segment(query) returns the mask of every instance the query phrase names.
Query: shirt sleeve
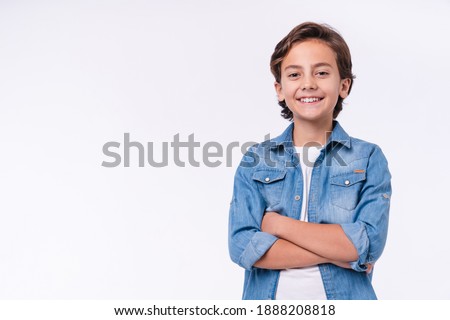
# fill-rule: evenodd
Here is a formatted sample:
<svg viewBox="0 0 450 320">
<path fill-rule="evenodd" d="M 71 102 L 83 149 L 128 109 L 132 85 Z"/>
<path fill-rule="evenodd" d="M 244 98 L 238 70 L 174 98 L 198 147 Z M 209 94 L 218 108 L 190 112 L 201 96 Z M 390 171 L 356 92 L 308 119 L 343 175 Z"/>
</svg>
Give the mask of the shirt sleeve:
<svg viewBox="0 0 450 320">
<path fill-rule="evenodd" d="M 367 269 L 366 263 L 372 263 L 379 259 L 385 246 L 387 235 L 391 193 L 391 175 L 388 169 L 388 163 L 380 148 L 377 145 L 370 157 L 366 172 L 366 180 L 360 195 L 360 200 L 357 206 L 355 215 L 356 219 L 354 223 L 346 223 L 341 225 L 347 237 L 351 240 L 358 252 L 358 260 L 350 263 L 353 270 L 362 272 Z"/>
<path fill-rule="evenodd" d="M 265 201 L 260 192 L 256 183 L 252 178 L 253 168 L 258 157 L 250 148 L 243 158 L 235 174 L 232 200 L 230 205 L 229 218 L 229 230 L 228 239 L 230 256 L 233 262 L 246 269 L 251 270 L 256 262 L 265 254 L 278 238 L 268 233 L 262 232 L 260 229 L 262 219 L 266 208 Z"/>
</svg>

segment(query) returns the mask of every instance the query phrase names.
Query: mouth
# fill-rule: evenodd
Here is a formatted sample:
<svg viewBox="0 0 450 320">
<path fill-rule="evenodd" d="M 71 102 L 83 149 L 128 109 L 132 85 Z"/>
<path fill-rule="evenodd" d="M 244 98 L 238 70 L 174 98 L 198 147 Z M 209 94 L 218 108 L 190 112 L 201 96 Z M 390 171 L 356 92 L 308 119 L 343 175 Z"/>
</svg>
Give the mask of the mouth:
<svg viewBox="0 0 450 320">
<path fill-rule="evenodd" d="M 302 97 L 296 100 L 300 101 L 302 103 L 315 103 L 320 101 L 324 99 L 320 97 Z"/>
</svg>

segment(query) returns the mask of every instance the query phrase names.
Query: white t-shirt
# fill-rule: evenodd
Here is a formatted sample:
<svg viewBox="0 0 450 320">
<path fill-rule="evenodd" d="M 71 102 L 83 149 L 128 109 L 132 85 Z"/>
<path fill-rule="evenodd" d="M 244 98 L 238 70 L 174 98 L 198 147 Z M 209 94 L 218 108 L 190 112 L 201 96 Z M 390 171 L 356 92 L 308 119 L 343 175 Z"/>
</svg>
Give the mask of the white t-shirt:
<svg viewBox="0 0 450 320">
<path fill-rule="evenodd" d="M 282 270 L 280 273 L 276 296 L 276 300 L 325 300 L 327 299 L 320 272 L 318 265 L 314 266 Z M 303 193 L 303 198 L 300 221 L 308 221 L 308 211 L 307 213 L 311 177 L 314 163 L 319 155 L 322 147 L 310 146 L 312 147 L 295 147 L 300 161 L 303 177 L 304 184 Z"/>
</svg>

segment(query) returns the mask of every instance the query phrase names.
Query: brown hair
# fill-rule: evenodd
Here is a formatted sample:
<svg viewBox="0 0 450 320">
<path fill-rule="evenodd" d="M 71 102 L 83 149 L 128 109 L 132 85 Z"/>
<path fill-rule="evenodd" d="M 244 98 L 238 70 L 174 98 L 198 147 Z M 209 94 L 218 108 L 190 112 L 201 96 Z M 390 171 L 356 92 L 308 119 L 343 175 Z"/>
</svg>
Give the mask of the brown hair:
<svg viewBox="0 0 450 320">
<path fill-rule="evenodd" d="M 311 22 L 306 22 L 297 26 L 285 37 L 277 44 L 271 57 L 270 64 L 271 71 L 275 78 L 276 82 L 281 83 L 281 66 L 282 62 L 289 52 L 293 45 L 311 39 L 316 39 L 322 41 L 334 51 L 339 72 L 341 79 L 349 78 L 351 81 L 348 92 L 349 94 L 355 77 L 352 73 L 352 64 L 350 51 L 345 41 L 339 33 L 331 27 L 325 24 L 319 24 Z M 278 102 L 282 109 L 281 114 L 285 119 L 292 120 L 293 114 L 286 104 L 284 100 Z M 344 99 L 339 96 L 333 112 L 333 118 L 336 118 L 342 109 L 342 104 Z"/>
</svg>

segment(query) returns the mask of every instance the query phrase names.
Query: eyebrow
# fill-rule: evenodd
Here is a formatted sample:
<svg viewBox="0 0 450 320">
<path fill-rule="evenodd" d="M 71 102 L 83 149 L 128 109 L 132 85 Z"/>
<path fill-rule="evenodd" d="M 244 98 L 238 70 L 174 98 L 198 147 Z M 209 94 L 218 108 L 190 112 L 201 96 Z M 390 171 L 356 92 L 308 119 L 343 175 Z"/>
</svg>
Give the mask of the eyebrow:
<svg viewBox="0 0 450 320">
<path fill-rule="evenodd" d="M 320 62 L 313 65 L 311 66 L 314 68 L 320 67 L 324 66 L 329 67 L 333 68 L 331 67 L 333 66 L 328 63 L 324 62 Z M 299 65 L 289 65 L 284 68 L 285 72 L 288 69 L 303 69 L 303 67 Z"/>
</svg>

